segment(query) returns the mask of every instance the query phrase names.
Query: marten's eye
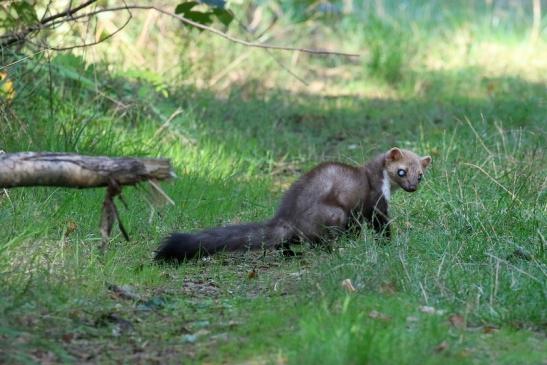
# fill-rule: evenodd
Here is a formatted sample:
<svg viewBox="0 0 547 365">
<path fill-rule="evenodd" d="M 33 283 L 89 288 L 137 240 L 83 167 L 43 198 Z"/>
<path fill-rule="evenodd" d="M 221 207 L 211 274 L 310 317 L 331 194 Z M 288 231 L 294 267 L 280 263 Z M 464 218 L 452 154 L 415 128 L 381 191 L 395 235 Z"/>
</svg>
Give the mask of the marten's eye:
<svg viewBox="0 0 547 365">
<path fill-rule="evenodd" d="M 398 169 L 397 173 L 398 175 L 398 176 L 402 177 L 406 176 L 407 172 L 403 169 Z"/>
<path fill-rule="evenodd" d="M 421 181 L 423 177 L 423 175 L 421 172 L 418 177 L 418 181 Z"/>
</svg>

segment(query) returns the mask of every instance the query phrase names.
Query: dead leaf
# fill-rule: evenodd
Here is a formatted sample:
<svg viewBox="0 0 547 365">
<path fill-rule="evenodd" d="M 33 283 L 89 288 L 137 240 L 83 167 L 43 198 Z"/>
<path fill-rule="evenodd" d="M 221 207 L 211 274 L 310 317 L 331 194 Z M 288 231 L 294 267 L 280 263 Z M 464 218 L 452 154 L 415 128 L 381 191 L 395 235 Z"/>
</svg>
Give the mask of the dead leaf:
<svg viewBox="0 0 547 365">
<path fill-rule="evenodd" d="M 77 225 L 73 220 L 69 220 L 67 223 L 64 235 L 66 237 L 70 235 L 72 233 L 77 229 Z"/>
<path fill-rule="evenodd" d="M 62 336 L 62 341 L 66 343 L 70 343 L 71 342 L 76 338 L 76 334 L 74 333 L 67 333 Z"/>
<path fill-rule="evenodd" d="M 446 341 L 442 341 L 441 343 L 437 345 L 434 349 L 435 352 L 440 353 L 448 349 L 449 347 L 448 343 Z"/>
<path fill-rule="evenodd" d="M 448 319 L 451 325 L 459 329 L 462 329 L 466 327 L 466 325 L 464 317 L 458 314 L 453 314 L 449 316 Z"/>
<path fill-rule="evenodd" d="M 68 312 L 68 317 L 74 320 L 82 320 L 83 316 L 84 318 L 84 313 L 80 310 L 79 309 L 75 309 Z"/>
<path fill-rule="evenodd" d="M 234 320 L 230 320 L 230 321 L 218 324 L 221 326 L 232 328 L 233 328 L 242 324 L 243 322 L 238 321 Z"/>
<path fill-rule="evenodd" d="M 257 273 L 255 269 L 253 268 L 252 270 L 248 272 L 248 279 L 253 279 L 257 277 Z"/>
<path fill-rule="evenodd" d="M 468 357 L 472 355 L 472 350 L 468 349 L 463 349 L 465 350 L 460 351 L 459 356 L 462 357 Z"/>
<path fill-rule="evenodd" d="M 380 287 L 379 292 L 383 294 L 393 295 L 394 294 L 397 292 L 396 285 L 391 281 L 389 282 L 385 282 L 380 285 Z"/>
<path fill-rule="evenodd" d="M 1 71 L 0 72 L 0 99 L 4 99 L 5 100 L 9 103 L 13 100 L 16 94 L 13 83 L 8 76 L 7 72 Z"/>
<path fill-rule="evenodd" d="M 490 334 L 494 333 L 498 331 L 498 328 L 493 326 L 488 325 L 483 327 L 482 332 L 486 334 Z"/>
<path fill-rule="evenodd" d="M 347 293 L 351 293 L 356 292 L 356 290 L 351 281 L 351 279 L 344 279 L 341 284 L 342 288 L 344 288 L 345 289 Z"/>
<path fill-rule="evenodd" d="M 391 317 L 385 314 L 375 310 L 373 310 L 368 313 L 368 316 L 373 319 L 379 319 L 377 320 L 387 321 L 391 320 Z"/>
</svg>

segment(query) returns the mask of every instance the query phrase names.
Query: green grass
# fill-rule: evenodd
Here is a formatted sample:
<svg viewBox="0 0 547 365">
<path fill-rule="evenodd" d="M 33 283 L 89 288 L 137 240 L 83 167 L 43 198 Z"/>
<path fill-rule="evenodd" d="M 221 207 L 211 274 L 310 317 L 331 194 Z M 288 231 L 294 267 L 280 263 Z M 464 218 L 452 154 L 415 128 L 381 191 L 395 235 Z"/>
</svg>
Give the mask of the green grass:
<svg viewBox="0 0 547 365">
<path fill-rule="evenodd" d="M 547 358 L 546 325 L 545 230 L 547 219 L 545 187 L 546 63 L 546 41 L 530 46 L 520 14 L 498 27 L 488 26 L 479 7 L 456 13 L 432 7 L 430 1 L 403 11 L 386 1 L 396 22 L 378 16 L 359 29 L 359 18 L 339 19 L 341 35 L 324 26 L 286 36 L 286 43 L 312 35 L 354 50 L 365 44 L 362 60 L 354 62 L 308 58 L 292 64 L 301 76 L 317 83 L 307 87 L 296 81 L 263 52 L 249 51 L 248 59 L 215 83 L 211 83 L 243 50 L 218 40 L 196 40 L 193 63 L 185 52 L 174 57 L 187 80 L 168 83 L 169 73 L 130 71 L 107 73 L 102 65 L 86 66 L 75 58 L 60 58 L 52 62 L 53 94 L 49 96 L 48 66 L 31 60 L 10 70 L 18 97 L 1 111 L 0 149 L 10 152 L 26 150 L 73 151 L 84 154 L 166 157 L 172 160 L 178 178 L 162 186 L 177 205 L 161 207 L 152 215 L 142 189 L 124 188 L 128 209 L 119 209 L 132 241 L 126 243 L 117 231 L 104 256 L 100 254 L 99 217 L 104 191 L 51 188 L 12 189 L 0 195 L 0 363 L 213 363 L 280 364 L 543 364 Z M 303 246 L 303 257 L 288 259 L 276 252 L 221 255 L 176 267 L 154 265 L 150 258 L 162 237 L 173 230 L 190 231 L 226 223 L 259 220 L 272 216 L 283 191 L 302 173 L 324 159 L 359 163 L 395 145 L 433 156 L 433 164 L 417 194 L 395 193 L 391 205 L 395 237 L 387 244 L 366 228 L 359 237 L 342 237 L 333 242 L 333 252 Z M 134 299 L 125 299 L 108 287 L 112 285 L 125 286 Z M 340 284 L 350 278 L 356 291 L 348 294 Z M 221 57 L 210 55 L 207 41 Z M 292 56 L 278 55 L 285 62 Z M 438 12 L 438 18 L 423 15 Z"/>
</svg>

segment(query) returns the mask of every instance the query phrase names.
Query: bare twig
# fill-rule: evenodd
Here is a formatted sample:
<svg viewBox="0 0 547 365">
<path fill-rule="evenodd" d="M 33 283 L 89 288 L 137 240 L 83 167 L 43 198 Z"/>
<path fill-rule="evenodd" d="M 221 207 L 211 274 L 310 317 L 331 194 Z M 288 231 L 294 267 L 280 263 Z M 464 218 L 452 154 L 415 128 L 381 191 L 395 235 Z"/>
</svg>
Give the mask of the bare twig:
<svg viewBox="0 0 547 365">
<path fill-rule="evenodd" d="M 44 24 L 54 20 L 62 17 L 71 16 L 77 12 L 91 5 L 96 2 L 98 1 L 96 0 L 89 0 L 74 8 L 68 7 L 66 11 L 53 15 L 43 19 L 40 23 Z"/>
<path fill-rule="evenodd" d="M 288 73 L 297 80 L 306 86 L 310 85 L 307 81 L 299 76 L 288 67 L 275 57 L 270 50 L 266 50 L 266 51 L 278 66 L 280 67 Z"/>
<path fill-rule="evenodd" d="M 0 44 L 0 48 L 3 47 L 9 46 L 26 39 L 27 36 L 31 33 L 58 23 L 53 22 L 54 20 L 65 17 L 72 17 L 77 12 L 91 5 L 98 0 L 89 0 L 74 8 L 72 8 L 69 6 L 67 10 L 42 19 L 42 20 L 37 23 L 26 28 L 19 32 L 3 35 L 2 38 L 8 38 L 1 43 Z"/>
<path fill-rule="evenodd" d="M 75 21 L 79 19 L 91 17 L 101 13 L 108 12 L 135 10 L 153 10 L 176 19 L 184 23 L 209 32 L 235 43 L 249 47 L 289 51 L 294 51 L 322 55 L 332 55 L 350 57 L 358 57 L 361 55 L 352 53 L 333 51 L 294 47 L 281 46 L 251 42 L 237 38 L 211 27 L 201 24 L 169 11 L 154 6 L 138 5 L 129 5 L 99 9 L 84 14 L 74 15 L 75 12 L 89 5 L 91 0 L 72 10 L 67 10 L 64 15 L 57 14 L 47 18 L 44 21 L 32 26 L 21 32 L 12 36 L 16 39 L 11 38 L 1 43 L 0 47 L 11 44 L 26 37 L 31 32 L 44 28 L 50 28 L 68 21 Z M 96 44 L 97 43 L 91 43 L 86 45 L 79 45 L 83 47 Z M 64 16 L 70 18 L 56 20 Z M 59 48 L 60 50 L 67 49 L 68 48 Z M 52 47 L 51 49 L 57 49 Z"/>
<path fill-rule="evenodd" d="M 237 38 L 231 36 L 214 28 L 198 23 L 181 16 L 154 6 L 139 6 L 131 5 L 127 7 L 138 9 L 151 9 L 179 20 L 182 22 L 195 27 L 215 34 L 230 41 L 249 47 L 280 50 L 291 51 L 295 51 L 313 54 L 332 55 L 351 57 L 358 57 L 361 55 L 351 53 L 304 48 L 294 47 L 289 47 L 272 45 L 250 42 Z"/>
<path fill-rule="evenodd" d="M 96 41 L 88 43 L 84 43 L 76 45 L 63 47 L 52 47 L 48 46 L 47 49 L 49 50 L 60 51 L 64 51 L 79 48 L 83 48 L 96 45 L 101 43 L 109 39 L 121 31 L 128 25 L 132 18 L 132 14 L 129 11 L 129 15 L 125 22 L 118 28 L 113 32 L 104 37 L 103 37 Z"/>
<path fill-rule="evenodd" d="M 47 51 L 47 49 L 42 49 L 29 55 L 24 57 L 5 65 L 1 65 L 0 67 L 0 71 L 4 69 L 8 68 L 33 57 L 39 54 Z"/>
<path fill-rule="evenodd" d="M 183 113 L 183 111 L 181 108 L 177 108 L 167 119 L 156 131 L 153 136 L 153 138 L 155 138 L 159 135 L 167 128 L 168 128 L 172 120 L 177 116 Z"/>
<path fill-rule="evenodd" d="M 49 0 L 47 4 L 41 19 L 40 21 L 43 22 L 46 17 L 48 14 L 50 10 L 51 6 L 53 2 L 53 0 Z"/>
<path fill-rule="evenodd" d="M 152 179 L 148 180 L 148 182 L 152 187 L 154 191 L 160 195 L 166 202 L 174 206 L 176 204 L 175 203 L 161 188 L 157 181 L 154 181 L 154 179 Z"/>
</svg>

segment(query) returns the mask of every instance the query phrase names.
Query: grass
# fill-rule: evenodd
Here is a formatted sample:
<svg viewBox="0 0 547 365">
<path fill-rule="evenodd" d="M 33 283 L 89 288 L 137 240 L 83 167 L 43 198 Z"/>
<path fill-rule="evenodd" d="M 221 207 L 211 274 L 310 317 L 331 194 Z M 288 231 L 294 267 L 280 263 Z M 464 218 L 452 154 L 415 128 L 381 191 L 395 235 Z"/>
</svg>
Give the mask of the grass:
<svg viewBox="0 0 547 365">
<path fill-rule="evenodd" d="M 167 84 L 168 73 L 125 71 L 107 73 L 99 64 L 89 66 L 69 56 L 52 61 L 53 95 L 48 93 L 47 65 L 28 62 L 13 70 L 18 96 L 2 113 L 0 148 L 8 152 L 24 150 L 74 151 L 85 154 L 159 156 L 171 158 L 179 178 L 163 187 L 177 205 L 162 207 L 153 216 L 141 190 L 129 188 L 123 191 L 129 207 L 120 214 L 133 241 L 127 243 L 117 234 L 104 256 L 99 253 L 99 213 L 104 191 L 49 188 L 12 189 L 0 197 L 0 363 L 132 363 L 453 364 L 543 364 L 546 357 L 545 227 L 547 222 L 545 187 L 545 68 L 546 42 L 530 45 L 516 15 L 513 23 L 487 28 L 478 13 L 466 14 L 477 20 L 463 25 L 447 8 L 438 14 L 445 22 L 430 24 L 419 12 L 394 13 L 399 25 L 379 17 L 360 30 L 357 22 L 341 21 L 340 28 L 355 36 L 346 38 L 326 28 L 316 28 L 325 41 L 359 49 L 361 40 L 367 44 L 362 61 L 348 62 L 302 58 L 294 63 L 284 55 L 276 55 L 311 82 L 307 87 L 290 76 L 265 53 L 250 50 L 245 63 L 229 67 L 243 49 L 212 39 L 221 58 L 210 55 L 197 38 L 193 61 L 184 53 L 177 60 L 189 81 Z M 170 231 L 189 231 L 232 222 L 259 220 L 271 216 L 283 191 L 303 172 L 324 159 L 359 163 L 396 144 L 433 157 L 433 164 L 419 193 L 396 192 L 393 197 L 394 238 L 387 245 L 366 228 L 359 237 L 340 237 L 331 252 L 303 247 L 303 257 L 288 260 L 276 252 L 221 255 L 176 267 L 154 265 L 150 258 L 160 239 Z M 348 293 L 340 284 L 349 278 L 357 291 Z M 417 32 L 407 33 L 406 22 L 413 23 Z M 516 54 L 527 54 L 529 62 L 523 62 Z M 306 28 L 296 37 L 306 40 Z"/>
</svg>

